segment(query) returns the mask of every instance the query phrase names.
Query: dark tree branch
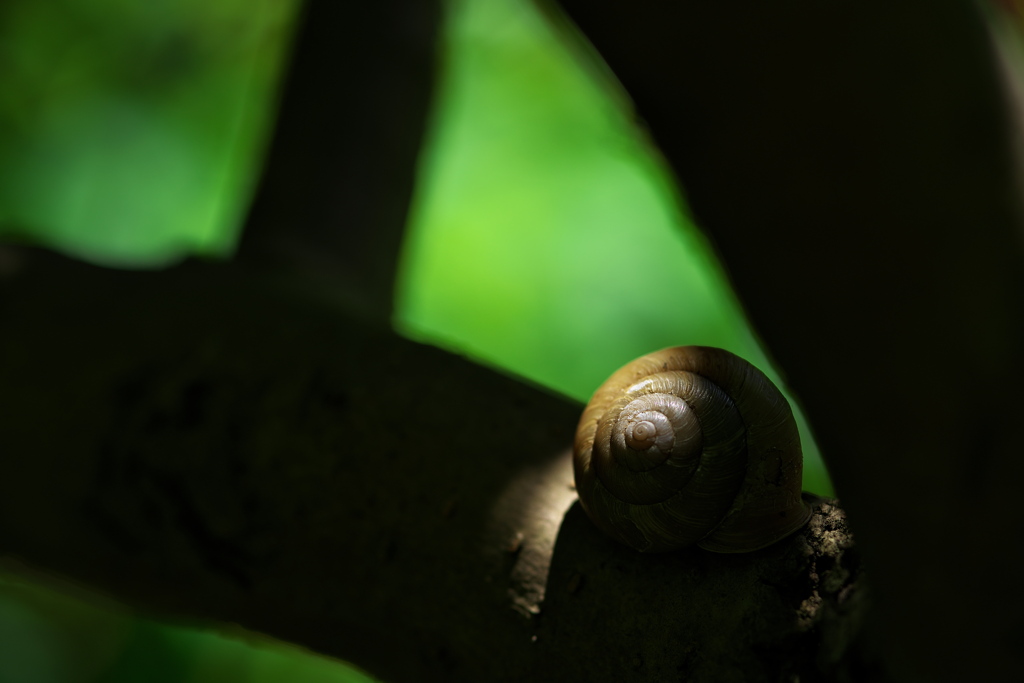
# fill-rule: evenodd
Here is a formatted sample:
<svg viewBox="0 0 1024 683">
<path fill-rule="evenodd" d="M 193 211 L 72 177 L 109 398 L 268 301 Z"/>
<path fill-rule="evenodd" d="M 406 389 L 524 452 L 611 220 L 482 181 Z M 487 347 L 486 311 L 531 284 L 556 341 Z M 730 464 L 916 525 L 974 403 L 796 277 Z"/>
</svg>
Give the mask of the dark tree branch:
<svg viewBox="0 0 1024 683">
<path fill-rule="evenodd" d="M 265 169 L 239 248 L 238 259 L 301 271 L 304 276 L 318 277 L 353 309 L 386 321 L 390 316 L 395 272 L 434 80 L 434 46 L 440 16 L 439 0 L 383 0 L 375 2 L 337 2 L 330 0 L 308 0 L 283 90 L 283 99 Z"/>
<path fill-rule="evenodd" d="M 855 662 L 849 648 L 864 606 L 859 566 L 839 511 L 824 503 L 807 531 L 754 555 L 722 556 L 697 550 L 655 557 L 640 555 L 603 537 L 575 505 L 567 451 L 580 407 L 508 378 L 351 317 L 316 289 L 231 266 L 188 266 L 158 274 L 108 271 L 36 253 L 0 290 L 0 444 L 0 551 L 6 557 L 81 582 L 157 614 L 235 623 L 354 662 L 390 681 L 659 680 L 773 681 L 796 674 L 819 680 L 848 680 Z"/>
<path fill-rule="evenodd" d="M 521 613 L 536 610 L 558 522 L 574 496 L 565 449 L 571 440 L 578 406 L 433 348 L 403 340 L 385 328 L 354 319 L 315 290 L 229 267 L 187 267 L 161 273 L 124 273 L 36 255 L 25 272 L 5 283 L 0 298 L 4 332 L 0 337 L 0 444 L 0 547 L 5 553 L 109 592 L 122 600 L 168 614 L 236 622 L 356 662 L 392 680 L 422 679 L 421 671 L 442 671 L 449 656 L 466 672 L 480 671 L 494 651 L 520 652 L 530 647 L 530 623 Z M 516 556 L 543 565 L 510 579 Z"/>
<path fill-rule="evenodd" d="M 1017 425 L 1024 406 L 1024 317 L 1021 199 L 1011 152 L 1013 139 L 988 35 L 973 2 L 757 3 L 562 0 L 564 6 L 621 79 L 686 188 L 693 210 L 722 255 L 740 297 L 810 416 L 838 492 L 847 506 L 877 587 L 889 659 L 902 680 L 1000 680 L 1018 667 L 1024 588 L 1019 581 L 1002 582 L 993 600 L 993 579 L 1014 562 L 1024 511 L 1015 501 L 1024 470 Z"/>
</svg>

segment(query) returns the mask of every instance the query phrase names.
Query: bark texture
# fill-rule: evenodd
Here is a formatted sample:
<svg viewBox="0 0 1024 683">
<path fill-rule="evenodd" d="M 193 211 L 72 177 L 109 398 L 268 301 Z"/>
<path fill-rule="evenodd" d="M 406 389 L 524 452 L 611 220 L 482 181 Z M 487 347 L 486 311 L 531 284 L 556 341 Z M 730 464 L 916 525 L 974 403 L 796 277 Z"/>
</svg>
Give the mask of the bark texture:
<svg viewBox="0 0 1024 683">
<path fill-rule="evenodd" d="M 576 503 L 568 452 L 580 406 L 435 349 L 415 344 L 348 315 L 327 297 L 291 278 L 274 280 L 235 266 L 188 266 L 159 274 L 105 271 L 42 254 L 21 254 L 22 266 L 0 287 L 0 415 L 0 552 L 28 566 L 72 579 L 155 614 L 237 624 L 354 662 L 387 681 L 679 681 L 863 680 L 855 638 L 865 603 L 860 564 L 839 509 L 820 500 L 811 526 L 786 541 L 751 555 L 715 555 L 695 550 L 657 556 L 640 555 L 601 536 Z"/>
<path fill-rule="evenodd" d="M 0 444 L 0 549 L 33 565 L 99 588 L 120 599 L 168 615 L 233 622 L 355 662 L 389 680 L 444 679 L 449 668 L 464 680 L 479 680 L 495 651 L 513 653 L 530 645 L 528 615 L 541 597 L 547 560 L 529 545 L 546 543 L 548 557 L 558 520 L 573 498 L 567 453 L 579 406 L 438 350 L 403 340 L 387 329 L 350 316 L 311 286 L 249 274 L 236 266 L 191 266 L 156 274 L 107 271 L 38 254 L 19 276 L 4 283 L 0 304 L 5 333 L 0 336 Z M 509 553 L 537 565 L 510 579 Z"/>
<path fill-rule="evenodd" d="M 843 512 L 830 501 L 816 500 L 811 520 L 805 529 L 775 545 L 749 555 L 723 555 L 693 549 L 653 556 L 638 555 L 626 546 L 613 546 L 597 533 L 577 502 L 566 516 L 555 549 L 546 598 L 538 622 L 537 636 L 543 667 L 536 670 L 534 680 L 681 681 L 885 681 L 875 657 L 859 639 L 868 602 L 860 558 L 854 547 Z"/>
</svg>

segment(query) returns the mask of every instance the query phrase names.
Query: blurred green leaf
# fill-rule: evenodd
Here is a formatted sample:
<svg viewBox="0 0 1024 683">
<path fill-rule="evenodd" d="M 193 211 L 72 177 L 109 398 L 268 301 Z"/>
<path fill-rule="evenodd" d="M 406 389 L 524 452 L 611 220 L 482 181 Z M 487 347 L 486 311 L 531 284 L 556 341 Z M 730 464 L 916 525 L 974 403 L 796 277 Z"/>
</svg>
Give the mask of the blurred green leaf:
<svg viewBox="0 0 1024 683">
<path fill-rule="evenodd" d="M 4 73 L 4 87 L 0 89 L 0 237 L 24 237 L 98 263 L 130 267 L 159 266 L 191 254 L 224 255 L 230 251 L 257 172 L 262 143 L 272 112 L 269 106 L 297 0 L 186 0 L 137 3 L 126 0 L 54 0 L 44 3 L 22 1 L 0 4 L 0 73 Z"/>
<path fill-rule="evenodd" d="M 231 683 L 372 683 L 373 679 L 348 665 L 237 629 L 229 634 L 158 623 L 136 617 L 94 595 L 75 597 L 0 574 L 0 681 L 7 683 Z"/>
</svg>

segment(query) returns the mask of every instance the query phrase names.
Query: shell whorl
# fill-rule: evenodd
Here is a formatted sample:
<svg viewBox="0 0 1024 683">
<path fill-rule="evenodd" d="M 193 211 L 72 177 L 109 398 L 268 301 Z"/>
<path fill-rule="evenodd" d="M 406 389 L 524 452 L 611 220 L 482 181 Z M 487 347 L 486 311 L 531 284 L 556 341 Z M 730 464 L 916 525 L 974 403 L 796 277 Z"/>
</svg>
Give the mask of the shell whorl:
<svg viewBox="0 0 1024 683">
<path fill-rule="evenodd" d="M 618 370 L 597 390 L 580 419 L 574 446 L 574 464 L 577 489 L 585 511 L 596 525 L 612 537 L 642 552 L 659 552 L 695 544 L 714 552 L 748 552 L 770 545 L 803 526 L 811 513 L 801 497 L 802 454 L 796 424 L 786 399 L 763 373 L 733 354 L 717 348 L 692 346 L 668 348 L 642 357 Z"/>
</svg>

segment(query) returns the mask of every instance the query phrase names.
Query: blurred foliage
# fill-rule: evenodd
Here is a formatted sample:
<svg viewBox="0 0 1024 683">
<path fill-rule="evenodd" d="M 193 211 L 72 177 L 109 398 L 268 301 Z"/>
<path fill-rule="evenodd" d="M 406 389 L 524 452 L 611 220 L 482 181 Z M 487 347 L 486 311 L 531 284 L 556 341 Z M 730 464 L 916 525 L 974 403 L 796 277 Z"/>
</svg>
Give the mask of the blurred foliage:
<svg viewBox="0 0 1024 683">
<path fill-rule="evenodd" d="M 0 578 L 0 683 L 218 683 L 372 683 L 372 678 L 342 664 L 239 630 L 221 633 L 165 624 L 132 617 L 116 605 L 106 603 L 94 594 L 73 597 L 65 592 L 57 592 L 10 577 Z"/>
<path fill-rule="evenodd" d="M 0 238 L 26 238 L 99 263 L 134 267 L 162 265 L 188 254 L 227 254 L 233 245 L 259 165 L 261 142 L 272 114 L 269 104 L 298 0 L 46 0 L 10 0 L 0 4 Z"/>
<path fill-rule="evenodd" d="M 452 10 L 442 52 L 443 76 L 420 174 L 399 281 L 395 326 L 405 334 L 453 349 L 583 401 L 620 364 L 654 349 L 675 344 L 709 344 L 732 349 L 778 378 L 755 341 L 704 238 L 691 223 L 678 187 L 616 84 L 587 58 L 579 37 L 555 29 L 525 0 L 450 0 Z M 97 263 L 126 267 L 159 267 L 192 255 L 229 257 L 246 210 L 272 115 L 273 96 L 298 0 L 48 0 L 7 0 L 0 13 L 0 240 L 36 242 Z M 260 641 L 260 648 L 212 633 L 147 622 L 12 580 L 0 582 L 0 682 L 81 683 L 136 681 L 363 681 L 361 676 L 333 662 Z M 807 453 L 804 488 L 826 494 L 832 489 L 801 417 Z"/>
</svg>

